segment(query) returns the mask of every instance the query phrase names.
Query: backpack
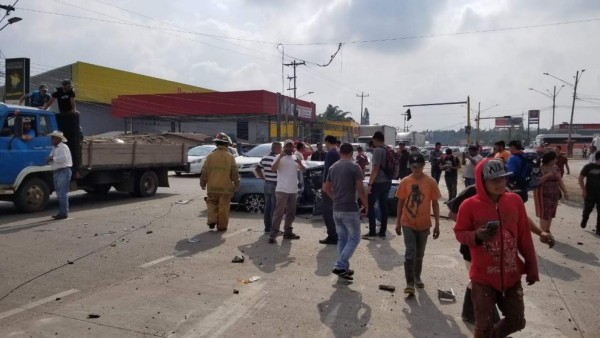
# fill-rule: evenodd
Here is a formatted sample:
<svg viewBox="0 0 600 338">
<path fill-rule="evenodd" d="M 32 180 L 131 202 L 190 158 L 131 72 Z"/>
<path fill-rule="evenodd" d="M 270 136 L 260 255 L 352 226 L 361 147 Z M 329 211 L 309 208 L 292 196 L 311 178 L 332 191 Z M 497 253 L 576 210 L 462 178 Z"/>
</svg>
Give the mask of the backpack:
<svg viewBox="0 0 600 338">
<path fill-rule="evenodd" d="M 517 173 L 516 172 L 512 183 L 510 184 L 511 186 L 521 190 L 531 191 L 537 188 L 539 179 L 541 175 L 538 161 L 534 158 L 520 154 L 515 154 L 521 159 L 521 164 Z"/>
<path fill-rule="evenodd" d="M 380 167 L 385 172 L 387 179 L 392 179 L 398 176 L 399 164 L 399 160 L 394 152 L 391 147 L 387 146 L 382 146 L 386 152 L 385 161 L 385 165 Z"/>
</svg>

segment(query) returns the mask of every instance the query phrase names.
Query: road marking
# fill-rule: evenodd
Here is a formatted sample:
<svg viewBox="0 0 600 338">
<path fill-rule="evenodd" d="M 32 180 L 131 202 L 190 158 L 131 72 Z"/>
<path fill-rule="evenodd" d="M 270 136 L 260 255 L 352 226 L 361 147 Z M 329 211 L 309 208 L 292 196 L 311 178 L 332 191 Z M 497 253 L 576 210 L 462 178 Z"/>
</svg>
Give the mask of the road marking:
<svg viewBox="0 0 600 338">
<path fill-rule="evenodd" d="M 243 233 L 247 232 L 253 228 L 247 227 L 249 228 L 240 229 L 228 234 L 221 236 L 223 238 L 228 238 L 237 235 L 241 233 Z"/>
<path fill-rule="evenodd" d="M 171 259 L 176 257 L 178 256 L 173 255 L 169 255 L 164 257 L 163 257 L 146 263 L 139 266 L 141 268 L 146 268 L 154 265 Z"/>
<path fill-rule="evenodd" d="M 219 336 L 225 332 L 239 320 L 246 317 L 252 312 L 259 310 L 266 305 L 267 301 L 264 296 L 260 291 L 267 284 L 263 281 L 247 285 L 241 294 L 233 296 L 228 299 L 212 313 L 201 320 L 189 331 L 182 335 L 182 337 L 196 337 Z"/>
<path fill-rule="evenodd" d="M 58 298 L 61 298 L 80 291 L 76 289 L 71 289 L 43 299 L 25 305 L 2 313 L 0 313 L 0 320 L 21 312 L 25 311 L 44 304 L 49 302 L 54 301 Z"/>
</svg>

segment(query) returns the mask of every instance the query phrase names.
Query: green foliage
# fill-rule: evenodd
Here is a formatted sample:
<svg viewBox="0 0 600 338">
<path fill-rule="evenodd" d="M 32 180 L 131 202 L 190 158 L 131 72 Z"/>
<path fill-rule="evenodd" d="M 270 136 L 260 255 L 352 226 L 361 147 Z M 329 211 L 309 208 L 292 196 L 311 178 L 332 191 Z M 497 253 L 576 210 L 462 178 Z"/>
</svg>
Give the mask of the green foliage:
<svg viewBox="0 0 600 338">
<path fill-rule="evenodd" d="M 368 110 L 369 109 L 365 107 L 364 110 L 363 118 L 364 120 L 363 124 L 366 125 L 370 125 L 370 115 Z"/>
<path fill-rule="evenodd" d="M 317 120 L 318 121 L 322 122 L 331 121 L 344 121 L 353 120 L 352 116 L 348 116 L 351 112 L 345 112 L 342 110 L 337 106 L 333 106 L 329 104 L 326 109 L 324 113 L 318 115 Z"/>
</svg>

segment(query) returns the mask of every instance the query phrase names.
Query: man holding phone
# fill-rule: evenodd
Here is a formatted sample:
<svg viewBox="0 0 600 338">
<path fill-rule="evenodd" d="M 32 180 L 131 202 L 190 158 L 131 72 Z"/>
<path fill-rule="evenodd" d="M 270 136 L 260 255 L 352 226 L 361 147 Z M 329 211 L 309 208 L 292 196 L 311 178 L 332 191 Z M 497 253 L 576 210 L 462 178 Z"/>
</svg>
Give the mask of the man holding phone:
<svg viewBox="0 0 600 338">
<path fill-rule="evenodd" d="M 273 172 L 277 172 L 277 184 L 275 189 L 276 195 L 276 208 L 274 212 L 272 224 L 268 242 L 271 244 L 277 244 L 276 238 L 279 232 L 281 222 L 285 213 L 285 221 L 283 238 L 293 240 L 299 239 L 301 237 L 292 232 L 293 229 L 292 224 L 295 218 L 298 193 L 298 170 L 304 171 L 306 170 L 300 159 L 293 155 L 294 149 L 294 144 L 292 140 L 286 140 L 284 144 L 284 152 L 277 157 L 271 167 Z"/>
<path fill-rule="evenodd" d="M 526 212 L 521 199 L 518 195 L 506 191 L 507 177 L 512 174 L 506 170 L 503 161 L 496 159 L 486 159 L 477 165 L 475 171 L 477 194 L 463 202 L 459 210 L 456 224 L 454 228 L 456 238 L 459 242 L 468 246 L 472 261 L 469 272 L 472 285 L 472 297 L 475 313 L 475 322 L 474 337 L 505 337 L 525 327 L 523 289 L 521 285 L 521 275 L 525 274 L 528 285 L 534 284 L 539 278 L 535 251 Z M 493 312 L 497 303 L 504 316 L 498 323 L 494 324 Z"/>
<path fill-rule="evenodd" d="M 350 269 L 349 261 L 360 241 L 360 214 L 366 215 L 368 210 L 368 203 L 366 193 L 362 182 L 364 177 L 361 168 L 352 160 L 353 150 L 353 146 L 349 143 L 343 143 L 340 148 L 340 160 L 331 166 L 329 173 L 323 186 L 323 191 L 333 200 L 333 216 L 335 223 L 338 236 L 338 258 L 335 264 L 332 272 L 342 278 L 352 280 L 354 271 Z M 357 195 L 364 207 L 361 213 L 357 203 Z"/>
</svg>

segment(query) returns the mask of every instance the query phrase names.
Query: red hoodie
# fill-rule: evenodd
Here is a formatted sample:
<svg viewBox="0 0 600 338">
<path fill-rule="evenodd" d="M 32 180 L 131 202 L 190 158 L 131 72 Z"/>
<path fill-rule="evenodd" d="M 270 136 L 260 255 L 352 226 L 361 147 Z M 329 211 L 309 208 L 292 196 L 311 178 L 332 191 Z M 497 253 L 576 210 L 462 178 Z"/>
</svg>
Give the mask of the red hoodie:
<svg viewBox="0 0 600 338">
<path fill-rule="evenodd" d="M 538 270 L 535 251 L 524 205 L 521 199 L 517 194 L 506 192 L 501 195 L 497 204 L 492 200 L 486 192 L 482 178 L 482 165 L 490 159 L 486 159 L 480 162 L 475 169 L 475 173 L 477 194 L 463 202 L 459 209 L 457 220 L 454 230 L 456 238 L 459 242 L 469 246 L 472 259 L 470 270 L 470 279 L 479 283 L 491 286 L 500 291 L 504 291 L 519 282 L 522 274 L 527 274 L 527 280 L 539 281 Z M 476 241 L 475 230 L 491 221 L 500 221 L 500 225 L 494 238 L 483 242 Z M 524 262 L 519 255 L 523 256 Z"/>
</svg>

